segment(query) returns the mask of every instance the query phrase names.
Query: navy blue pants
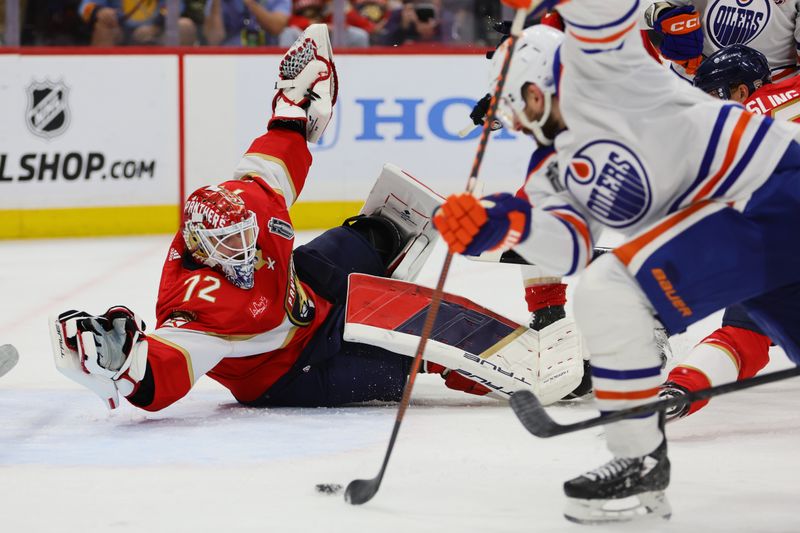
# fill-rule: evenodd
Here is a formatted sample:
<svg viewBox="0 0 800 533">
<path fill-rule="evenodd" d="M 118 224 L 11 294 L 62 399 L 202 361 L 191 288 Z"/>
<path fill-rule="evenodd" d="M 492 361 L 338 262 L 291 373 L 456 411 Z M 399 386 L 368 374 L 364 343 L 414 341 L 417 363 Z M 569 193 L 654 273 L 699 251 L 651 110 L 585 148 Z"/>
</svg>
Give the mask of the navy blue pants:
<svg viewBox="0 0 800 533">
<path fill-rule="evenodd" d="M 258 406 L 333 407 L 345 404 L 375 400 L 396 401 L 400 399 L 413 359 L 378 347 L 343 341 L 343 335 L 348 274 L 355 272 L 380 276 L 385 274 L 385 268 L 378 254 L 365 238 L 352 228 L 342 226 L 327 231 L 306 245 L 298 247 L 294 252 L 294 262 L 298 277 L 319 295 L 335 305 L 323 324 L 311 340 L 292 369 L 257 400 L 247 404 Z"/>
<path fill-rule="evenodd" d="M 722 326 L 732 326 L 748 330 L 760 334 L 764 334 L 762 330 L 748 315 L 744 306 L 737 304 L 726 308 L 722 318 Z"/>
<path fill-rule="evenodd" d="M 800 230 L 800 146 L 792 142 L 770 177 L 750 198 L 744 210 L 740 212 L 720 204 L 699 204 L 690 209 L 695 209 L 695 222 L 679 231 L 667 228 L 664 233 L 670 237 L 658 248 L 649 252 L 634 274 L 670 334 L 679 332 L 717 309 L 738 304 L 772 341 L 780 345 L 794 363 L 800 363 Z M 728 316 L 731 325 L 738 325 Z"/>
</svg>

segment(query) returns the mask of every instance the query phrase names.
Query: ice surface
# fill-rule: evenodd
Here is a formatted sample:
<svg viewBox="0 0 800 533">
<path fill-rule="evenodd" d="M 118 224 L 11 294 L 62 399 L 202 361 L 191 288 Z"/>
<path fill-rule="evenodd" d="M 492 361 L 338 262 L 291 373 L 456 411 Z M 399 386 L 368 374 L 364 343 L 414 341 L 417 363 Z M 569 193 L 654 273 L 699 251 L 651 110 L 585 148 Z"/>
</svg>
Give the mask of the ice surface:
<svg viewBox="0 0 800 533">
<path fill-rule="evenodd" d="M 128 304 L 152 326 L 160 270 L 170 237 L 0 242 L 0 344 L 13 343 L 20 351 L 20 364 L 0 380 L 0 532 L 364 532 L 548 532 L 581 530 L 563 519 L 561 482 L 608 459 L 600 429 L 539 441 L 525 432 L 505 403 L 449 392 L 435 375 L 420 377 L 381 490 L 366 506 L 350 507 L 341 497 L 318 494 L 313 485 L 375 476 L 379 468 L 397 410 L 389 404 L 333 409 L 257 409 L 240 407 L 223 388 L 203 379 L 186 399 L 159 413 L 149 414 L 126 405 L 109 413 L 97 397 L 60 375 L 53 366 L 45 317 L 73 307 L 99 313 L 112 304 Z M 668 427 L 674 476 L 669 492 L 675 515 L 672 520 L 594 529 L 590 531 L 759 532 L 799 532 L 797 514 L 800 419 L 795 415 L 800 382 L 795 379 L 712 400 L 708 409 Z M 455 259 L 447 287 L 522 322 L 526 317 L 516 266 L 483 264 Z M 716 314 L 671 341 L 678 357 L 718 323 Z M 550 408 L 559 421 L 570 421 L 595 414 L 587 402 Z M 437 278 L 443 253 L 431 259 L 419 282 L 432 285 Z M 769 371 L 788 366 L 781 350 L 774 348 Z"/>
</svg>

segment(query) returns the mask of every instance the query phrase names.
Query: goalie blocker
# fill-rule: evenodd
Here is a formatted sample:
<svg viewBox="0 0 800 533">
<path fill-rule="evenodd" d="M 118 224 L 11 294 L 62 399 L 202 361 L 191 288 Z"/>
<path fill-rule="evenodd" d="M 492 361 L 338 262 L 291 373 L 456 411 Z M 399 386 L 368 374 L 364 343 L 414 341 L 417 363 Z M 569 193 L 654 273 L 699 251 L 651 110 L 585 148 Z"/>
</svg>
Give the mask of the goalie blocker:
<svg viewBox="0 0 800 533">
<path fill-rule="evenodd" d="M 477 305 L 465 298 L 445 293 L 423 360 L 444 367 L 485 388 L 483 392 L 495 397 L 508 399 L 516 390 L 530 390 L 545 405 L 561 400 L 580 384 L 583 376 L 583 344 L 573 322 L 568 319 L 562 319 L 537 332 Z M 349 281 L 344 340 L 368 344 L 413 357 L 430 302 L 432 290 L 407 282 L 352 273 Z M 455 387 L 451 386 L 452 380 L 446 379 L 447 386 L 471 392 L 457 382 Z"/>
</svg>

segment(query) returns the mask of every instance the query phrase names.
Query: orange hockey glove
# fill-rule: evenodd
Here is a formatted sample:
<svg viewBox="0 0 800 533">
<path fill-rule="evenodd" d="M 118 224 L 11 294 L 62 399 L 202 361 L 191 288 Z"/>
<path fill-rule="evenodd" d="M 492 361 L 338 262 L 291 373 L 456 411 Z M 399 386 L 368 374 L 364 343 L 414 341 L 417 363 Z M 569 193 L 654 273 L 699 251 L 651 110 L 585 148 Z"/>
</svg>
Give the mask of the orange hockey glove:
<svg viewBox="0 0 800 533">
<path fill-rule="evenodd" d="M 507 193 L 494 194 L 479 200 L 467 192 L 456 195 L 451 195 L 434 215 L 434 223 L 452 252 L 467 255 L 479 255 L 485 251 L 491 251 L 501 249 L 506 250 L 526 239 L 530 231 L 530 204 L 524 200 Z"/>
</svg>

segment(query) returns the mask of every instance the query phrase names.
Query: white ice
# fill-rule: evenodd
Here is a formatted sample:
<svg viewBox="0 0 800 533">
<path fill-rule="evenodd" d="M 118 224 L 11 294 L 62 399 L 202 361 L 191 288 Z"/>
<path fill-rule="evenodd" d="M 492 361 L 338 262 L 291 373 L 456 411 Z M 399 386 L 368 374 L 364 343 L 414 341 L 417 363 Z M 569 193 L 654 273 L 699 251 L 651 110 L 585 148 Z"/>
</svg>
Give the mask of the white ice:
<svg viewBox="0 0 800 533">
<path fill-rule="evenodd" d="M 350 532 L 539 532 L 578 531 L 581 527 L 563 520 L 561 482 L 608 459 L 600 429 L 540 441 L 526 433 L 506 404 L 445 390 L 437 376 L 420 376 L 381 490 L 371 502 L 354 508 L 340 497 L 317 494 L 313 485 L 375 476 L 380 465 L 397 410 L 392 404 L 329 409 L 255 409 L 238 406 L 228 393 L 210 380 L 201 380 L 187 398 L 154 415 L 126 405 L 110 413 L 92 393 L 70 382 L 54 370 L 45 317 L 72 308 L 100 313 L 113 304 L 128 304 L 152 326 L 160 270 L 170 236 L 48 241 L 0 242 L 0 344 L 12 343 L 20 350 L 20 364 L 0 380 L 0 532 Z M 787 381 L 715 399 L 704 411 L 668 427 L 673 468 L 669 492 L 674 518 L 616 527 L 595 527 L 590 531 L 759 532 L 800 531 L 797 515 L 800 420 L 796 415 L 800 381 Z M 447 287 L 522 322 L 526 317 L 516 266 L 471 263 L 458 258 L 453 264 Z M 718 313 L 671 341 L 678 357 L 719 323 Z M 596 414 L 588 402 L 549 408 L 559 421 L 570 421 Z M 439 274 L 443 253 L 432 257 L 419 282 L 432 285 Z M 782 352 L 774 347 L 768 372 L 788 365 Z"/>
</svg>

